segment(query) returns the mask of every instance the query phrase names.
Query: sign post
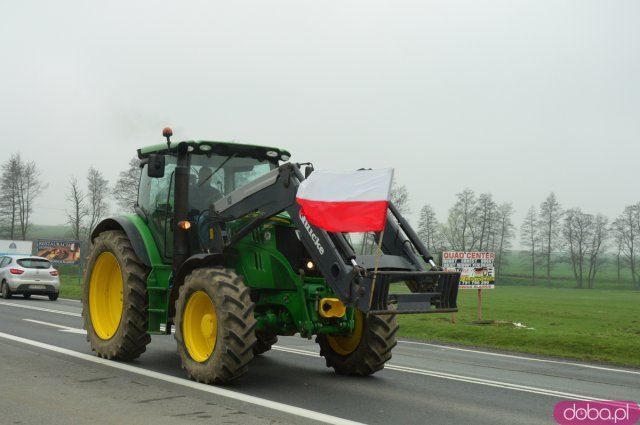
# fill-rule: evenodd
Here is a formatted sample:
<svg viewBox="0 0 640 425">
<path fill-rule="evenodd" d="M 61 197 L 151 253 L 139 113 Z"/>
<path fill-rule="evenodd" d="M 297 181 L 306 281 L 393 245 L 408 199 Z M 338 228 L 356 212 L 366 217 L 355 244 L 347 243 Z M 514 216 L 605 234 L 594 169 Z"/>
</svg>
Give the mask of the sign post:
<svg viewBox="0 0 640 425">
<path fill-rule="evenodd" d="M 456 271 L 461 273 L 459 289 L 477 289 L 477 323 L 483 323 L 482 314 L 482 289 L 495 289 L 495 273 L 494 262 L 496 256 L 494 252 L 469 252 L 447 251 L 442 253 L 442 265 L 445 271 Z M 452 323 L 455 323 L 455 317 L 452 317 Z"/>
<path fill-rule="evenodd" d="M 480 288 L 478 288 L 477 312 L 477 321 L 482 321 L 482 289 Z"/>
</svg>

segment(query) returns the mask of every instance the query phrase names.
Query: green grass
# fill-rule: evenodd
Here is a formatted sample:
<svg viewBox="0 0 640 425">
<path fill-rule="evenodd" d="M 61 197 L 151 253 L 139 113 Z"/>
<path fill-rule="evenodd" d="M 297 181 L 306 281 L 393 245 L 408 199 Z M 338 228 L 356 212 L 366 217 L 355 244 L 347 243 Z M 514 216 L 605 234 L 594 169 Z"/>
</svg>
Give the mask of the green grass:
<svg viewBox="0 0 640 425">
<path fill-rule="evenodd" d="M 74 299 L 78 300 L 81 299 L 82 293 L 81 284 L 80 280 L 78 276 L 69 276 L 61 275 L 60 292 L 60 298 Z"/>
<path fill-rule="evenodd" d="M 471 323 L 477 319 L 477 290 L 461 290 L 459 294 L 459 311 L 456 315 L 457 323 L 450 323 L 451 315 L 398 315 L 399 336 L 418 340 L 447 342 L 471 346 L 495 348 L 518 352 L 557 356 L 582 360 L 598 361 L 638 367 L 640 363 L 640 318 L 638 307 L 640 303 L 640 292 L 605 290 L 582 290 L 559 288 L 502 286 L 492 290 L 483 290 L 482 319 L 495 321 L 488 325 L 475 325 Z M 520 323 L 533 329 L 517 328 L 512 323 Z"/>
</svg>

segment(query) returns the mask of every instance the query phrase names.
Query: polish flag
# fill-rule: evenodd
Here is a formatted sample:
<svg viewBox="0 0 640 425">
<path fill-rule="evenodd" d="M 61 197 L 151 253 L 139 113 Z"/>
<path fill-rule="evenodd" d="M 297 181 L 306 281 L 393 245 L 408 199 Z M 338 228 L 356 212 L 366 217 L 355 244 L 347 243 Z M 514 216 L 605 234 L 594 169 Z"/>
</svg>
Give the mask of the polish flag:
<svg viewBox="0 0 640 425">
<path fill-rule="evenodd" d="M 372 170 L 363 170 L 348 172 L 326 171 L 314 171 L 306 180 L 302 181 L 299 187 L 296 199 L 301 206 L 301 212 L 311 224 L 331 232 L 354 232 L 381 231 L 385 225 L 393 172 L 392 168 Z"/>
</svg>

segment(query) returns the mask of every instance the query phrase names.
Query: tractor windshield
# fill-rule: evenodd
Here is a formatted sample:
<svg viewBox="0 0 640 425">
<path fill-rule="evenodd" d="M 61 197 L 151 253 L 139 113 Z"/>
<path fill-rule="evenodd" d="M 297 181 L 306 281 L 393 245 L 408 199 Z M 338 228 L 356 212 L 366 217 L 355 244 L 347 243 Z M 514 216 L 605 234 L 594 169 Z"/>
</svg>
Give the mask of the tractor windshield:
<svg viewBox="0 0 640 425">
<path fill-rule="evenodd" d="M 204 155 L 191 155 L 190 170 L 191 179 L 195 184 L 201 188 L 213 188 L 223 196 L 262 176 L 278 166 L 276 163 L 251 157 L 242 157 L 233 154 L 229 156 L 217 155 L 208 156 Z"/>
</svg>

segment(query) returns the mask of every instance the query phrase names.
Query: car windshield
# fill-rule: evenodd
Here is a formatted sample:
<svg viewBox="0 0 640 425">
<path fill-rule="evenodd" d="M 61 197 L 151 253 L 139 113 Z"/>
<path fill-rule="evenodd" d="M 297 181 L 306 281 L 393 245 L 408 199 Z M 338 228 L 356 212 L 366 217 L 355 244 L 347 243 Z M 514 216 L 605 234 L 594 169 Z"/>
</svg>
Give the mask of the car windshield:
<svg viewBox="0 0 640 425">
<path fill-rule="evenodd" d="M 48 269 L 50 266 L 50 262 L 44 259 L 30 258 L 26 259 L 22 259 L 16 261 L 21 266 L 25 268 L 44 269 Z"/>
</svg>

